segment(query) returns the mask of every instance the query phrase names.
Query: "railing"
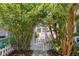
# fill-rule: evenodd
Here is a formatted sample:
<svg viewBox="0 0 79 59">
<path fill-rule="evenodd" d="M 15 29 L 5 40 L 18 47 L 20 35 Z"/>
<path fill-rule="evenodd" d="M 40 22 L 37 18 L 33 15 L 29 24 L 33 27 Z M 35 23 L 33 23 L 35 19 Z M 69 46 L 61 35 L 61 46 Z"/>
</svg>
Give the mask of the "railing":
<svg viewBox="0 0 79 59">
<path fill-rule="evenodd" d="M 0 56 L 6 56 L 12 52 L 14 49 L 10 46 L 12 45 L 9 45 L 4 48 L 0 49 Z"/>
</svg>

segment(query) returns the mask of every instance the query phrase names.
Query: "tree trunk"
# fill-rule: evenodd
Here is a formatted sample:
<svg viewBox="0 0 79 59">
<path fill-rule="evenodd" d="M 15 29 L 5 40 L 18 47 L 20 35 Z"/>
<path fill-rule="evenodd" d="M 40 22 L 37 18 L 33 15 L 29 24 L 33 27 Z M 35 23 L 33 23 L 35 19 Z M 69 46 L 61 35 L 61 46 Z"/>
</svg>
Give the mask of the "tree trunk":
<svg viewBox="0 0 79 59">
<path fill-rule="evenodd" d="M 67 53 L 65 54 L 69 56 L 70 55 L 71 55 L 72 50 L 73 38 L 74 26 L 74 10 L 73 6 L 72 6 L 69 12 L 69 15 L 67 27 L 68 36 L 67 38 L 67 42 L 66 45 L 67 43 L 66 49 L 67 47 Z"/>
<path fill-rule="evenodd" d="M 61 34 L 59 35 L 61 35 L 60 38 L 61 39 L 60 42 L 61 51 L 60 51 L 62 55 L 65 55 L 66 54 L 66 50 L 65 46 L 66 48 L 66 43 L 64 35 L 65 30 L 64 32 L 65 29 L 62 23 L 60 31 Z"/>
<path fill-rule="evenodd" d="M 56 24 L 53 24 L 51 27 L 49 24 L 49 28 L 53 39 L 55 39 L 53 33 L 52 32 L 52 28 L 55 30 L 53 30 L 57 38 L 57 35 Z"/>
<path fill-rule="evenodd" d="M 51 26 L 49 24 L 49 29 L 51 33 L 52 37 L 52 40 L 54 38 L 53 35 Z"/>
</svg>

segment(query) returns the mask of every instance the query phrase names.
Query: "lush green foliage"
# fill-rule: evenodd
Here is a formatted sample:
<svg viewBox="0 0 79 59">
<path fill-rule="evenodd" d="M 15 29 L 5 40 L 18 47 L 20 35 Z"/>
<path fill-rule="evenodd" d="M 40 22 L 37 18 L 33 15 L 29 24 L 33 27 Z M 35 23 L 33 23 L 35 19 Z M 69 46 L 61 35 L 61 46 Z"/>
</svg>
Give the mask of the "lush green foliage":
<svg viewBox="0 0 79 59">
<path fill-rule="evenodd" d="M 56 23 L 57 25 L 58 23 L 60 28 L 58 29 L 59 33 L 59 37 L 57 38 L 60 39 L 62 36 L 65 36 L 66 28 L 66 24 L 69 10 L 72 5 L 73 4 L 24 4 L 20 3 L 22 4 L 0 4 L 0 21 L 2 22 L 1 24 L 3 23 L 5 29 L 11 31 L 13 34 L 15 38 L 15 42 L 16 40 L 15 44 L 17 49 L 24 49 L 22 50 L 30 48 L 29 47 L 30 41 L 32 36 L 33 30 L 36 24 L 41 22 L 47 25 L 52 25 L 50 24 L 54 25 Z M 56 41 L 55 40 L 56 44 L 60 41 L 58 39 L 58 42 Z"/>
</svg>

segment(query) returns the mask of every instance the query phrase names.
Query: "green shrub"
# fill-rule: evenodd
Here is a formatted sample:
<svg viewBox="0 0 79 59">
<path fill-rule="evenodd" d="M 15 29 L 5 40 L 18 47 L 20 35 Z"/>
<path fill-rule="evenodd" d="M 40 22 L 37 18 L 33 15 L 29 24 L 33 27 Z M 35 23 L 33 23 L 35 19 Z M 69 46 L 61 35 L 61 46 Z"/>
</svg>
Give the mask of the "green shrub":
<svg viewBox="0 0 79 59">
<path fill-rule="evenodd" d="M 35 38 L 38 38 L 39 36 L 39 32 L 35 32 Z"/>
</svg>

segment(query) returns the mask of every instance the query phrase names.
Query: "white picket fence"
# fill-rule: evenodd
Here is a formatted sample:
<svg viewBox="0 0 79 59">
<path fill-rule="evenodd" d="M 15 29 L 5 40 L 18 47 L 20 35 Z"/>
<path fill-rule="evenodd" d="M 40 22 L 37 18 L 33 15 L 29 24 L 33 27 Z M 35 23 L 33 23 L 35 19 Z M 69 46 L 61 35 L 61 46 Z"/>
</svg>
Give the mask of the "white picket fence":
<svg viewBox="0 0 79 59">
<path fill-rule="evenodd" d="M 6 56 L 12 52 L 14 49 L 10 46 L 12 45 L 9 45 L 4 48 L 0 49 L 0 56 Z"/>
</svg>

